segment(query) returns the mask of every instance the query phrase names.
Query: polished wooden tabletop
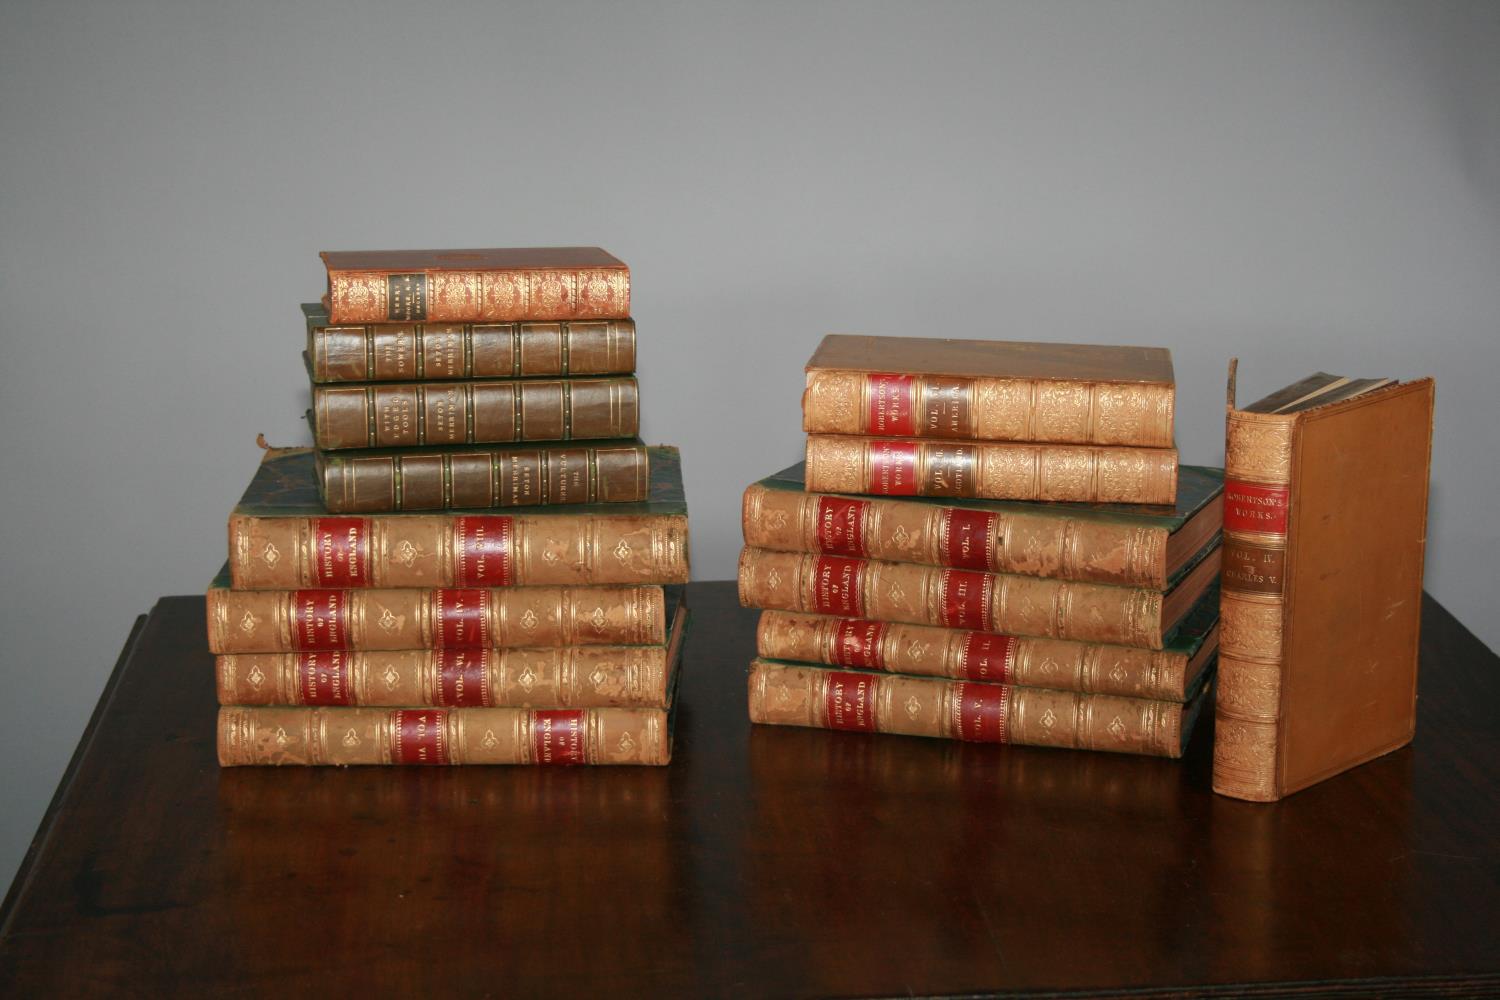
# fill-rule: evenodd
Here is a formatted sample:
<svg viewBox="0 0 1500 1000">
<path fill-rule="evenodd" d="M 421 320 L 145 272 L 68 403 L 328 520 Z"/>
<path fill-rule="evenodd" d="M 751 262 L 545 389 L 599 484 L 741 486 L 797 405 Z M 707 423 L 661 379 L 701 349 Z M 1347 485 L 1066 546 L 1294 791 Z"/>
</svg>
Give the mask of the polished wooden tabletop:
<svg viewBox="0 0 1500 1000">
<path fill-rule="evenodd" d="M 1414 745 L 1271 806 L 1218 798 L 1210 792 L 1211 720 L 1182 761 L 749 726 L 744 691 L 756 615 L 737 606 L 732 584 L 695 584 L 673 766 L 669 768 L 219 769 L 214 762 L 214 691 L 200 598 L 164 597 L 134 630 L 0 915 L 0 991 L 9 996 L 161 993 L 354 996 L 521 995 L 882 995 L 1131 990 L 1133 995 L 1500 992 L 1500 661 L 1436 603 L 1425 603 L 1419 730 Z"/>
</svg>

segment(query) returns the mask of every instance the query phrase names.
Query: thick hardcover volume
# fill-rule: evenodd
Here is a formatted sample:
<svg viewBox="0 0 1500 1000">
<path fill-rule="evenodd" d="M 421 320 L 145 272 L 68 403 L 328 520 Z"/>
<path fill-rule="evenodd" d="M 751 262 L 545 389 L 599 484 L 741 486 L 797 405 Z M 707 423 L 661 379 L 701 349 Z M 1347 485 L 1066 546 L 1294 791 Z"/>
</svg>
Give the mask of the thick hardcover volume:
<svg viewBox="0 0 1500 1000">
<path fill-rule="evenodd" d="M 530 710 L 517 708 L 383 708 L 222 707 L 218 717 L 218 755 L 220 766 L 273 765 L 476 765 L 480 764 L 595 765 L 664 765 L 670 762 L 671 744 L 667 710 L 658 708 L 618 708 Z"/>
<path fill-rule="evenodd" d="M 1234 406 L 1234 369 L 1231 365 L 1226 448 L 1225 533 L 1221 594 L 1222 631 L 1213 774 L 1215 792 L 1252 801 L 1273 801 L 1408 743 L 1414 733 L 1417 660 L 1434 387 L 1430 379 L 1370 389 L 1350 380 L 1313 377 L 1242 410 Z"/>
<path fill-rule="evenodd" d="M 1181 703 L 1024 687 L 823 669 L 757 659 L 752 663 L 749 680 L 749 715 L 754 723 L 930 737 L 966 741 L 1095 750 L 1176 758 L 1182 756 L 1184 707 Z"/>
<path fill-rule="evenodd" d="M 974 444 L 809 434 L 806 449 L 806 486 L 811 492 L 880 495 L 1173 505 L 1176 498 L 1178 455 L 1174 448 L 1093 447 L 1025 444 Z"/>
<path fill-rule="evenodd" d="M 550 448 L 431 448 L 317 453 L 318 489 L 330 514 L 444 509 L 638 502 L 647 499 L 649 462 L 646 445 L 638 443 L 617 446 Z"/>
<path fill-rule="evenodd" d="M 324 300 L 329 322 L 337 325 L 420 322 L 481 323 L 626 318 L 630 316 L 630 275 L 625 263 L 596 247 L 452 250 L 321 252 L 327 270 L 328 290 Z"/>
<path fill-rule="evenodd" d="M 1167 512 L 1090 509 L 1086 507 L 990 501 L 945 504 L 928 498 L 885 500 L 803 492 L 800 466 L 748 486 L 742 501 L 742 528 L 747 545 L 782 551 L 801 551 L 1081 581 L 1165 589 L 1174 573 L 1218 530 L 1222 519 L 1222 470 L 1183 466 L 1177 508 Z"/>
<path fill-rule="evenodd" d="M 303 305 L 308 333 L 307 360 L 313 383 L 605 375 L 633 373 L 636 361 L 636 333 L 633 321 L 626 319 L 554 323 L 446 324 L 407 323 L 346 326 L 331 326 L 322 305 Z"/>
<path fill-rule="evenodd" d="M 635 437 L 638 431 L 638 386 L 634 376 L 610 378 L 313 385 L 312 394 L 314 439 L 319 449 L 340 449 Z"/>
</svg>

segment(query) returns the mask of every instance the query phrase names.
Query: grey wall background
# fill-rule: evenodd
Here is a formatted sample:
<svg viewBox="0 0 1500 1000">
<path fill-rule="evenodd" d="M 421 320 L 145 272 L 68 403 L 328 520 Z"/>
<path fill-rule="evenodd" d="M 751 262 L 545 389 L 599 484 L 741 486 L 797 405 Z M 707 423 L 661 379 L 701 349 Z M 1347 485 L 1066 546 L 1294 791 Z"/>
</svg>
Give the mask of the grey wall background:
<svg viewBox="0 0 1500 1000">
<path fill-rule="evenodd" d="M 0 783 L 0 880 L 13 873 L 134 618 L 161 594 L 199 592 L 225 557 L 225 518 L 257 461 L 256 432 L 280 444 L 306 441 L 299 303 L 320 293 L 319 249 L 600 243 L 633 265 L 646 437 L 684 447 L 697 578 L 732 576 L 742 486 L 798 457 L 801 367 L 820 335 L 832 331 L 1160 344 L 1173 349 L 1179 381 L 1179 444 L 1186 461 L 1221 462 L 1224 363 L 1238 353 L 1245 400 L 1316 369 L 1439 379 L 1427 586 L 1492 646 L 1497 645 L 1496 380 L 1500 367 L 1500 5 L 1433 3 L 674 4 L 0 3 L 0 380 Z"/>
</svg>

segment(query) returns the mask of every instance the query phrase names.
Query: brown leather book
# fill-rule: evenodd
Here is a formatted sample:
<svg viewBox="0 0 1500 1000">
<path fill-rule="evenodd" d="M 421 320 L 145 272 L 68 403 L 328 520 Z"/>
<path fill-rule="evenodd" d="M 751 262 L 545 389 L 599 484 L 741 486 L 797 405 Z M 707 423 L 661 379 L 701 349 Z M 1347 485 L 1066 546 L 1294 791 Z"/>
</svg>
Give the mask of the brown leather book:
<svg viewBox="0 0 1500 1000">
<path fill-rule="evenodd" d="M 1176 502 L 1178 455 L 1174 448 L 1152 448 L 1019 444 L 964 444 L 948 442 L 810 434 L 806 446 L 806 488 L 812 492 L 879 495 L 1171 505 Z"/>
<path fill-rule="evenodd" d="M 1162 348 L 896 337 L 828 335 L 807 364 L 802 427 L 809 433 L 974 440 L 1172 447 L 1175 388 L 1170 351 Z"/>
<path fill-rule="evenodd" d="M 541 380 L 472 380 L 468 381 L 313 385 L 311 415 L 315 444 L 321 449 L 376 448 L 635 437 L 639 427 L 638 385 L 633 375 L 608 378 Z"/>
<path fill-rule="evenodd" d="M 799 464 L 747 487 L 742 503 L 742 529 L 747 545 L 782 551 L 800 551 L 1163 589 L 1222 528 L 1222 470 L 1182 465 L 1175 507 L 1067 504 L 1015 501 L 909 499 L 866 499 L 834 494 L 804 492 L 804 466 Z"/>
<path fill-rule="evenodd" d="M 1270 802 L 1409 743 L 1414 733 L 1418 646 L 1434 390 L 1433 380 L 1349 379 L 1318 373 L 1241 410 L 1235 406 L 1235 365 L 1231 362 L 1228 399 L 1221 658 L 1213 775 L 1214 791 L 1241 799 Z"/>
<path fill-rule="evenodd" d="M 826 669 L 760 659 L 751 663 L 749 682 L 749 713 L 753 723 L 930 737 L 968 741 L 1093 750 L 1180 758 L 1202 703 L 1201 697 L 1190 704 L 1036 688 Z"/>
<path fill-rule="evenodd" d="M 323 300 L 330 322 L 338 325 L 413 322 L 483 323 L 628 318 L 630 314 L 630 275 L 625 263 L 597 247 L 321 252 L 327 272 L 328 290 Z"/>
<path fill-rule="evenodd" d="M 1168 591 L 1162 591 L 809 554 L 776 552 L 752 548 L 742 550 L 738 575 L 740 602 L 750 607 L 1037 637 L 1160 649 L 1219 574 L 1219 547 L 1215 542 Z"/>
<path fill-rule="evenodd" d="M 302 305 L 308 331 L 307 364 L 313 383 L 367 382 L 628 374 L 636 369 L 636 325 L 628 319 L 540 323 L 475 324 L 463 323 L 387 323 L 332 326 L 321 303 Z"/>
</svg>

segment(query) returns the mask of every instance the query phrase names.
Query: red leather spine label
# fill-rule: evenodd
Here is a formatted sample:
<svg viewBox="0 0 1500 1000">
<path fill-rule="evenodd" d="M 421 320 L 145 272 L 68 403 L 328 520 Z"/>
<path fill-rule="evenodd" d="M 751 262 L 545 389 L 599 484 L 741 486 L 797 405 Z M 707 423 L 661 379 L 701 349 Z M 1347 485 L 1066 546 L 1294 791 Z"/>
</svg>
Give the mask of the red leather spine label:
<svg viewBox="0 0 1500 1000">
<path fill-rule="evenodd" d="M 508 586 L 513 582 L 512 569 L 514 519 L 508 516 L 480 516 L 457 517 L 454 528 L 456 583 L 462 587 L 487 587 Z"/>
<path fill-rule="evenodd" d="M 864 525 L 869 505 L 867 501 L 852 500 L 833 497 L 820 497 L 817 506 L 816 542 L 818 551 L 848 556 L 865 556 Z"/>
<path fill-rule="evenodd" d="M 961 740 L 973 742 L 1007 743 L 1007 708 L 1009 689 L 1003 686 L 974 684 L 959 682 L 955 694 L 958 710 L 958 736 Z"/>
<path fill-rule="evenodd" d="M 994 537 L 999 515 L 988 512 L 946 508 L 943 514 L 942 538 L 944 565 L 961 569 L 986 570 L 990 567 L 989 552 L 991 543 L 999 540 Z"/>
<path fill-rule="evenodd" d="M 556 765 L 586 764 L 586 709 L 571 710 L 545 710 L 532 712 L 533 762 L 537 764 Z"/>
<path fill-rule="evenodd" d="M 965 638 L 961 663 L 961 675 L 969 680 L 1002 683 L 1011 682 L 1017 638 L 1011 636 L 991 633 L 971 632 Z"/>
<path fill-rule="evenodd" d="M 393 762 L 399 764 L 441 765 L 450 763 L 449 748 L 447 738 L 447 712 L 435 709 L 408 709 L 392 711 L 392 726 L 394 734 Z"/>
<path fill-rule="evenodd" d="M 1226 479 L 1224 490 L 1224 527 L 1225 531 L 1252 532 L 1285 535 L 1287 531 L 1287 519 L 1289 504 L 1289 488 L 1285 486 L 1270 486 Z"/>
<path fill-rule="evenodd" d="M 833 663 L 840 666 L 873 669 L 885 669 L 880 647 L 887 627 L 881 622 L 858 619 L 847 619 L 838 622 L 835 627 L 833 649 Z"/>
<path fill-rule="evenodd" d="M 990 574 L 952 569 L 943 571 L 940 583 L 942 626 L 989 631 L 991 626 L 991 598 L 994 581 Z"/>
<path fill-rule="evenodd" d="M 342 588 L 370 586 L 370 522 L 363 518 L 317 518 L 312 520 L 311 529 L 314 556 L 313 581 L 317 586 Z"/>
<path fill-rule="evenodd" d="M 297 651 L 320 651 L 349 649 L 349 609 L 348 592 L 341 590 L 299 590 L 292 593 L 292 648 Z"/>
<path fill-rule="evenodd" d="M 489 684 L 488 658 L 492 655 L 490 649 L 448 648 L 435 652 L 438 680 L 436 691 L 438 704 L 449 707 L 487 707 L 493 704 Z"/>
<path fill-rule="evenodd" d="M 918 492 L 917 469 L 918 444 L 914 442 L 890 441 L 872 441 L 867 444 L 869 459 L 869 479 L 866 492 L 879 495 L 915 496 Z"/>
<path fill-rule="evenodd" d="M 866 374 L 867 422 L 867 433 L 872 435 L 898 437 L 916 435 L 916 379 L 909 375 L 878 373 Z"/>
<path fill-rule="evenodd" d="M 439 647 L 485 648 L 490 646 L 485 591 L 476 589 L 441 589 L 435 592 L 434 601 L 436 621 L 435 640 Z"/>
<path fill-rule="evenodd" d="M 876 732 L 876 697 L 878 690 L 878 676 L 851 672 L 833 672 L 828 675 L 826 682 L 825 704 L 828 729 L 868 732 Z"/>
<path fill-rule="evenodd" d="M 345 706 L 353 704 L 349 673 L 349 655 L 341 650 L 301 653 L 296 660 L 296 675 L 302 704 L 312 706 Z"/>
<path fill-rule="evenodd" d="M 860 617 L 864 614 L 862 585 L 865 563 L 860 560 L 848 558 L 826 556 L 817 558 L 814 576 L 815 590 L 814 607 L 817 613 L 845 617 Z"/>
</svg>

